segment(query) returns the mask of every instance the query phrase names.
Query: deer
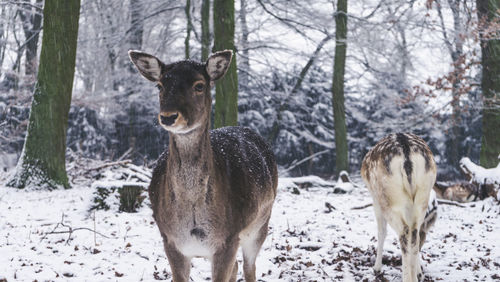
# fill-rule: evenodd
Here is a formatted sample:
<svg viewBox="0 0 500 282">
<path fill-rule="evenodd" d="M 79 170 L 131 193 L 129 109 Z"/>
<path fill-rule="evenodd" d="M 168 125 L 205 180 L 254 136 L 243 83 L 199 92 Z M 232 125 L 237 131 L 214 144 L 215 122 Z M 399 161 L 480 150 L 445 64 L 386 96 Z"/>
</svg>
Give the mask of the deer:
<svg viewBox="0 0 500 282">
<path fill-rule="evenodd" d="M 422 270 L 420 262 L 420 252 L 428 231 L 435 222 L 437 215 L 437 205 L 434 192 L 431 200 L 431 191 L 436 179 L 436 165 L 431 151 L 423 139 L 411 133 L 392 133 L 383 138 L 366 154 L 362 162 L 361 175 L 373 199 L 373 206 L 378 228 L 378 243 L 374 268 L 377 274 L 382 268 L 383 247 L 387 231 L 387 222 L 397 234 L 402 254 L 403 281 L 418 281 L 422 276 Z"/>
<path fill-rule="evenodd" d="M 203 63 L 191 60 L 184 60 L 167 64 L 156 57 L 142 51 L 130 50 L 128 54 L 132 62 L 143 77 L 156 84 L 159 91 L 159 125 L 169 133 L 168 146 L 155 165 L 148 191 L 154 218 L 163 240 L 164 249 L 172 272 L 173 282 L 189 281 L 192 258 L 207 258 L 211 263 L 212 281 L 235 281 L 238 272 L 237 251 L 241 245 L 243 257 L 243 272 L 246 281 L 256 281 L 256 259 L 266 237 L 273 204 L 277 193 L 278 172 L 273 152 L 263 138 L 249 128 L 234 126 L 211 130 L 210 119 L 212 99 L 211 90 L 215 82 L 223 77 L 230 66 L 233 54 L 231 50 L 215 52 Z"/>
</svg>

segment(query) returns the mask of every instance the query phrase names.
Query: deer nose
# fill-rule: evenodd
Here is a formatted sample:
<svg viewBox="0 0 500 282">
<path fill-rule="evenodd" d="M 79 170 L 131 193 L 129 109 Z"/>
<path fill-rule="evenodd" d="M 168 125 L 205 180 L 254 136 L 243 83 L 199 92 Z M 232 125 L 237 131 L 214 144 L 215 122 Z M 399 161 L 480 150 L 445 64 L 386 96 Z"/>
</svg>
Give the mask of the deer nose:
<svg viewBox="0 0 500 282">
<path fill-rule="evenodd" d="M 160 123 L 167 126 L 170 126 L 175 123 L 175 122 L 179 115 L 178 113 L 170 113 L 166 114 L 160 114 L 159 117 Z"/>
</svg>

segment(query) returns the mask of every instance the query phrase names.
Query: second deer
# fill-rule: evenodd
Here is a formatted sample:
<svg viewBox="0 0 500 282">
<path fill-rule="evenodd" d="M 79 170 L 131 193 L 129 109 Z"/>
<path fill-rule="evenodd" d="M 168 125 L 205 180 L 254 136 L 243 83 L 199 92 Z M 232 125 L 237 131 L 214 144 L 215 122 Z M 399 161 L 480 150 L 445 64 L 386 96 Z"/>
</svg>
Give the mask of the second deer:
<svg viewBox="0 0 500 282">
<path fill-rule="evenodd" d="M 230 66 L 232 51 L 225 50 L 214 54 L 204 63 L 187 60 L 169 64 L 164 63 L 154 56 L 138 51 L 129 51 L 129 56 L 141 74 L 147 79 L 157 84 L 159 89 L 160 113 L 158 117 L 160 125 L 169 132 L 169 146 L 157 162 L 149 188 L 149 194 L 153 210 L 153 215 L 163 239 L 165 250 L 175 282 L 188 281 L 192 257 L 204 257 L 212 261 L 212 281 L 223 282 L 236 280 L 238 265 L 236 259 L 237 250 L 241 245 L 243 253 L 243 268 L 245 280 L 249 282 L 255 281 L 255 263 L 257 255 L 268 233 L 268 224 L 276 193 L 278 177 L 274 155 L 270 148 L 260 136 L 248 128 L 230 127 L 210 131 L 211 97 L 210 90 L 215 81 L 222 78 Z"/>
<path fill-rule="evenodd" d="M 389 134 L 378 142 L 367 154 L 362 162 L 361 174 L 371 194 L 378 227 L 378 243 L 376 259 L 374 267 L 375 271 L 380 271 L 382 264 L 382 256 L 387 222 L 395 230 L 399 237 L 400 247 L 402 252 L 403 274 L 403 281 L 418 281 L 422 273 L 419 256 L 420 250 L 425 240 L 426 234 L 436 219 L 435 201 L 429 202 L 430 194 L 436 178 L 436 167 L 432 153 L 424 140 L 415 135 L 407 133 Z"/>
</svg>

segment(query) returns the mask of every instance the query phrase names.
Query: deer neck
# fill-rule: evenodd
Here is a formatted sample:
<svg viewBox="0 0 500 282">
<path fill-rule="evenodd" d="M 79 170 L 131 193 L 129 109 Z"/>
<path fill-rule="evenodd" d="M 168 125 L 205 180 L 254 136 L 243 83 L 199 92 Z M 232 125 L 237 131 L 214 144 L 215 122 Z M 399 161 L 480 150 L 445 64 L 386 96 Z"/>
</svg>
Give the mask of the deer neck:
<svg viewBox="0 0 500 282">
<path fill-rule="evenodd" d="M 209 129 L 210 125 L 208 123 L 186 134 L 174 134 L 170 133 L 169 144 L 169 153 L 167 169 L 168 175 L 173 179 L 174 189 L 179 190 L 197 191 L 205 189 L 213 169 L 213 154 L 210 141 Z"/>
</svg>

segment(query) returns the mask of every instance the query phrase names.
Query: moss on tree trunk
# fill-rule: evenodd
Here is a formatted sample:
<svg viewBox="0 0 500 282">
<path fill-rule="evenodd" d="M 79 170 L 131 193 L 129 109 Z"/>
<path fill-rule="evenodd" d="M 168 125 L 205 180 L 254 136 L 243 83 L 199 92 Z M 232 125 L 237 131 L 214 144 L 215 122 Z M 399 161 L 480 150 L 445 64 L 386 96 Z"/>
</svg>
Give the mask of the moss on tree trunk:
<svg viewBox="0 0 500 282">
<path fill-rule="evenodd" d="M 72 90 L 76 53 L 80 0 L 45 0 L 43 23 L 43 34 L 39 70 L 30 113 L 28 130 L 22 154 L 18 163 L 14 177 L 9 181 L 8 185 L 20 188 L 30 185 L 52 188 L 59 186 L 69 188 L 68 178 L 65 167 L 66 133 Z"/>
<path fill-rule="evenodd" d="M 337 11 L 335 16 L 336 28 L 336 43 L 334 59 L 334 65 L 332 89 L 332 99 L 334 119 L 335 140 L 336 150 L 336 169 L 339 173 L 342 170 L 348 170 L 348 157 L 347 132 L 345 118 L 344 95 L 344 78 L 346 54 L 347 16 L 347 0 L 339 0 L 337 4 Z"/>
<path fill-rule="evenodd" d="M 500 39 L 498 39 L 498 29 L 495 36 L 481 36 L 481 42 L 482 58 L 481 62 L 482 66 L 482 78 L 481 85 L 483 93 L 483 107 L 482 134 L 480 157 L 480 163 L 482 167 L 489 168 L 495 167 L 498 163 L 498 156 L 500 153 Z M 478 16 L 481 19 L 486 19 L 486 27 L 498 16 L 497 12 L 500 8 L 500 0 L 477 0 Z"/>
<path fill-rule="evenodd" d="M 214 128 L 237 125 L 237 118 L 238 82 L 236 62 L 236 54 L 234 53 L 230 66 L 224 78 L 216 82 L 216 96 L 214 124 Z M 214 47 L 213 51 L 218 51 L 228 49 L 235 51 L 234 40 L 235 25 L 234 20 L 234 0 L 214 0 L 213 6 L 214 20 Z"/>
</svg>

